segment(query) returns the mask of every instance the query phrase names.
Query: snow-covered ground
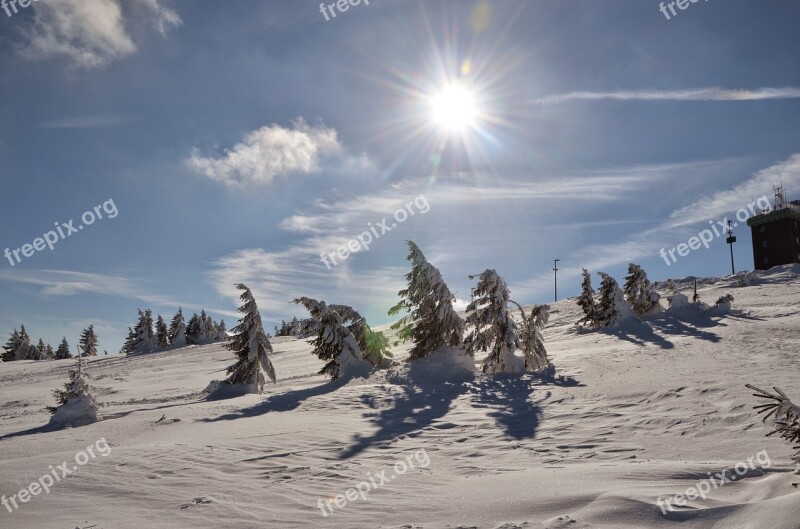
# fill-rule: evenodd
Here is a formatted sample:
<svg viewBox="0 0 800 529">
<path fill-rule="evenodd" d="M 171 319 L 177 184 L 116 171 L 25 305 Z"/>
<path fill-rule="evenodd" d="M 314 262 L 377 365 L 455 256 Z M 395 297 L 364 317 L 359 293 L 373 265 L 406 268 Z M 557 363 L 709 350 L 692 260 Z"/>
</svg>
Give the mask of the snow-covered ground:
<svg viewBox="0 0 800 529">
<path fill-rule="evenodd" d="M 344 384 L 331 383 L 315 374 L 321 366 L 307 342 L 282 338 L 272 340 L 278 383 L 264 395 L 208 402 L 200 392 L 213 379 L 221 379 L 234 356 L 217 344 L 133 357 L 96 358 L 88 361 L 104 420 L 86 427 L 46 432 L 52 390 L 62 386 L 73 361 L 11 362 L 0 366 L 0 494 L 13 495 L 66 461 L 78 470 L 10 513 L 0 506 L 1 528 L 348 528 L 648 528 L 652 527 L 794 529 L 800 527 L 800 477 L 792 472 L 790 446 L 779 439 L 765 438 L 766 429 L 752 407 L 756 402 L 745 382 L 767 389 L 778 385 L 797 401 L 800 397 L 800 266 L 778 268 L 741 289 L 733 278 L 700 281 L 700 297 L 709 304 L 728 292 L 736 296 L 731 314 L 711 317 L 689 312 L 664 313 L 612 332 L 576 331 L 579 308 L 570 300 L 556 303 L 544 334 L 549 353 L 560 374 L 574 378 L 578 385 L 503 376 L 452 377 L 443 384 L 430 375 L 397 368 Z M 664 515 L 656 502 L 681 493 L 757 454 L 769 457 L 769 469 L 757 468 Z M 104 438 L 112 449 L 104 456 L 97 451 L 79 467 L 74 456 Z M 323 517 L 324 504 L 339 494 L 348 503 Z M 347 501 L 347 491 L 365 483 L 373 490 Z M 678 283 L 691 296 L 689 280 Z"/>
</svg>

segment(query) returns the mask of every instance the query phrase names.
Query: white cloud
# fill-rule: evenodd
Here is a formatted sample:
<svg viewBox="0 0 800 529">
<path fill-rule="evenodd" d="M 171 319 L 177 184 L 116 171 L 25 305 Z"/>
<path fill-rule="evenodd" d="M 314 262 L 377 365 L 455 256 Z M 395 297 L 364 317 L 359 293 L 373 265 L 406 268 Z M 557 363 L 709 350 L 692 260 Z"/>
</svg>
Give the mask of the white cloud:
<svg viewBox="0 0 800 529">
<path fill-rule="evenodd" d="M 365 156 L 351 157 L 346 155 L 335 130 L 322 125 L 310 126 L 301 117 L 293 122 L 291 129 L 274 124 L 250 132 L 243 141 L 226 150 L 222 156 L 216 157 L 204 156 L 196 148 L 187 162 L 191 168 L 213 180 L 220 182 L 232 187 L 248 187 L 272 184 L 276 179 L 296 174 L 312 174 L 319 173 L 326 162 L 331 162 L 341 169 L 355 168 L 368 169 L 371 164 Z"/>
<path fill-rule="evenodd" d="M 633 100 L 656 101 L 746 101 L 776 99 L 791 99 L 800 98 L 800 88 L 791 87 L 773 88 L 761 88 L 752 90 L 740 89 L 726 89 L 715 87 L 683 90 L 646 90 L 602 92 L 578 91 L 547 96 L 533 100 L 534 104 L 554 104 L 572 101 L 580 101 L 617 100 L 626 101 Z"/>
<path fill-rule="evenodd" d="M 102 67 L 116 60 L 136 52 L 137 47 L 129 31 L 130 22 L 125 17 L 131 18 L 164 34 L 167 29 L 180 25 L 181 21 L 177 13 L 163 6 L 159 0 L 128 0 L 125 4 L 125 13 L 119 0 L 49 0 L 33 4 L 35 14 L 33 24 L 23 30 L 25 41 L 21 50 L 23 56 L 33 59 L 66 58 L 73 67 L 87 69 Z"/>
</svg>

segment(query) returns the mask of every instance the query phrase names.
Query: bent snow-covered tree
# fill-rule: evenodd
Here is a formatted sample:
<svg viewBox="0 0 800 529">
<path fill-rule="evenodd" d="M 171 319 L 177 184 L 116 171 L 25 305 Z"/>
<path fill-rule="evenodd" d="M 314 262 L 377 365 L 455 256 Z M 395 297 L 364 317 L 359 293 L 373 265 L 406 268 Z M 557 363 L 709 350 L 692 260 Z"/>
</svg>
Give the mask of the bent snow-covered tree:
<svg viewBox="0 0 800 529">
<path fill-rule="evenodd" d="M 525 369 L 529 371 L 554 374 L 554 367 L 550 362 L 545 348 L 543 336 L 541 332 L 545 327 L 549 320 L 550 305 L 536 305 L 532 307 L 530 315 L 527 315 L 521 305 L 511 299 L 510 302 L 515 304 L 519 309 L 522 317 L 523 325 L 522 331 L 519 335 L 520 341 L 520 346 L 524 355 L 524 359 Z"/>
<path fill-rule="evenodd" d="M 57 406 L 51 406 L 47 408 L 53 415 L 49 423 L 54 426 L 67 426 L 74 427 L 83 426 L 103 419 L 99 412 L 99 406 L 92 394 L 92 388 L 90 384 L 90 377 L 87 372 L 85 361 L 79 356 L 77 360 L 77 368 L 68 372 L 70 380 L 64 386 L 64 390 L 55 390 L 53 394 L 57 402 Z"/>
<path fill-rule="evenodd" d="M 262 320 L 255 300 L 249 288 L 242 283 L 235 286 L 242 291 L 240 298 L 242 304 L 238 309 L 243 315 L 238 325 L 232 329 L 225 347 L 235 353 L 238 357 L 238 361 L 227 369 L 229 376 L 225 383 L 251 386 L 250 392 L 261 394 L 267 380 L 276 383 L 276 376 L 274 368 L 269 357 L 272 352 L 272 347 L 263 328 Z"/>
<path fill-rule="evenodd" d="M 582 272 L 583 278 L 581 294 L 576 302 L 581 308 L 584 314 L 583 318 L 578 321 L 578 324 L 583 324 L 592 327 L 597 326 L 596 312 L 595 291 L 592 286 L 591 275 L 587 269 L 583 267 Z"/>
<path fill-rule="evenodd" d="M 381 332 L 373 331 L 363 316 L 352 307 L 345 305 L 332 304 L 327 307 L 337 312 L 342 318 L 343 322 L 353 334 L 364 358 L 374 366 L 378 366 L 393 357 L 389 349 L 389 342 L 385 335 Z"/>
<path fill-rule="evenodd" d="M 598 326 L 603 327 L 613 327 L 632 315 L 632 311 L 621 290 L 616 280 L 608 274 L 600 272 L 599 274 L 602 279 L 600 290 L 600 299 L 597 306 L 596 318 Z"/>
<path fill-rule="evenodd" d="M 624 295 L 633 310 L 637 314 L 644 315 L 649 313 L 659 305 L 660 295 L 653 289 L 645 271 L 642 267 L 633 263 L 629 263 L 628 274 L 623 289 Z"/>
<path fill-rule="evenodd" d="M 468 315 L 465 322 L 473 327 L 465 340 L 466 352 L 473 357 L 477 351 L 489 351 L 489 356 L 483 361 L 483 372 L 496 373 L 515 373 L 521 371 L 519 359 L 515 357 L 514 352 L 520 345 L 517 326 L 508 309 L 509 291 L 504 280 L 493 270 L 488 269 L 478 276 L 471 275 L 469 279 L 480 278 L 474 292 L 476 299 L 467 307 Z"/>
<path fill-rule="evenodd" d="M 92 357 L 97 356 L 97 346 L 98 340 L 93 328 L 93 324 L 90 324 L 90 326 L 82 332 L 79 342 L 80 356 L 83 357 Z"/>
<path fill-rule="evenodd" d="M 294 299 L 295 303 L 303 305 L 315 321 L 313 328 L 317 335 L 311 342 L 314 347 L 313 353 L 326 363 L 318 373 L 330 376 L 333 380 L 353 376 L 366 375 L 373 366 L 365 360 L 354 335 L 346 325 L 341 315 L 321 301 L 306 297 Z"/>
<path fill-rule="evenodd" d="M 400 341 L 412 340 L 414 344 L 409 353 L 408 361 L 414 361 L 426 357 L 438 349 L 445 347 L 462 347 L 465 324 L 453 307 L 454 297 L 444 281 L 439 270 L 428 262 L 419 247 L 412 241 L 408 241 L 409 251 L 407 258 L 412 264 L 412 270 L 405 276 L 408 281 L 408 287 L 398 293 L 402 300 L 388 312 L 391 317 L 405 310 L 410 312 L 390 327 L 397 332 Z"/>
<path fill-rule="evenodd" d="M 790 443 L 794 444 L 795 453 L 792 457 L 793 461 L 798 465 L 796 473 L 800 474 L 800 406 L 794 404 L 784 392 L 777 388 L 773 388 L 776 393 L 770 393 L 747 383 L 746 387 L 755 391 L 754 396 L 766 400 L 766 403 L 753 407 L 763 414 L 762 420 L 766 423 L 771 418 L 772 431 L 766 435 L 770 436 L 776 434 Z"/>
</svg>

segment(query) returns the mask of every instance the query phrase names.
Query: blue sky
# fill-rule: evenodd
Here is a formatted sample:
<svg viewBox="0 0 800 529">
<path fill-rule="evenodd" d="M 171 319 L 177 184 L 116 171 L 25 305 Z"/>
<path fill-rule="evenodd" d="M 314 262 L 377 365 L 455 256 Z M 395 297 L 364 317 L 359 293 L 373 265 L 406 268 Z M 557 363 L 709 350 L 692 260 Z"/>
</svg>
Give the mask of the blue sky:
<svg viewBox="0 0 800 529">
<path fill-rule="evenodd" d="M 371 0 L 326 21 L 315 1 L 102 0 L 40 0 L 10 16 L 0 10 L 0 251 L 17 249 L 87 211 L 112 199 L 119 215 L 104 219 L 19 262 L 0 261 L 0 333 L 24 323 L 31 334 L 56 344 L 64 334 L 73 346 L 81 329 L 94 321 L 103 349 L 116 353 L 139 307 L 171 317 L 180 303 L 190 313 L 203 308 L 232 325 L 237 305 L 236 281 L 252 287 L 267 325 L 304 313 L 289 300 L 302 295 L 355 306 L 374 323 L 383 323 L 407 272 L 405 240 L 415 239 L 461 301 L 469 298 L 472 275 L 492 267 L 505 277 L 517 302 L 538 303 L 552 300 L 552 259 L 560 258 L 560 297 L 577 294 L 581 266 L 622 278 L 629 260 L 643 265 L 652 279 L 729 273 L 728 250 L 723 237 L 667 266 L 659 254 L 766 194 L 782 180 L 791 199 L 800 199 L 800 34 L 796 30 L 800 7 L 795 1 L 716 0 L 694 3 L 668 21 L 652 0 L 496 0 Z M 421 195 L 429 206 L 329 270 L 320 259 Z M 435 121 L 437 95 L 456 84 L 473 98 L 474 121 L 459 130 Z M 740 226 L 735 250 L 738 269 L 753 268 L 749 233 Z"/>
</svg>

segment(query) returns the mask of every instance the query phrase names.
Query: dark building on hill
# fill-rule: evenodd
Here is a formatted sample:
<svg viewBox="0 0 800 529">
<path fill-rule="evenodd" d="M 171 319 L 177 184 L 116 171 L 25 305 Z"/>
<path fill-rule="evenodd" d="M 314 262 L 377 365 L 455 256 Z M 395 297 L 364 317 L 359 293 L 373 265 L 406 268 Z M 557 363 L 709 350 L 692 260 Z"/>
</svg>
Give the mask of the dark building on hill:
<svg viewBox="0 0 800 529">
<path fill-rule="evenodd" d="M 800 200 L 786 203 L 783 187 L 778 187 L 775 193 L 775 206 L 772 211 L 751 217 L 746 223 L 751 227 L 754 259 L 754 266 L 756 270 L 766 270 L 778 265 L 800 263 Z"/>
</svg>

